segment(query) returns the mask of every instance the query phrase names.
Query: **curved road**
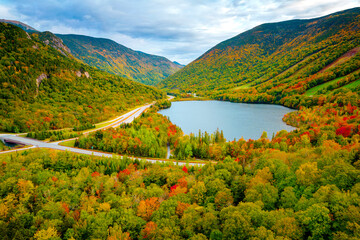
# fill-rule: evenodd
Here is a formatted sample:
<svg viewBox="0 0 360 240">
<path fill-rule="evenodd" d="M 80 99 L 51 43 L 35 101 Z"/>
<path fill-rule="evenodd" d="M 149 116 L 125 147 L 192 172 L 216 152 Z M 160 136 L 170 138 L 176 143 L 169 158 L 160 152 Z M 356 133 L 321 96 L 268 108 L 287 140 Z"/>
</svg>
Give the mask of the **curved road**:
<svg viewBox="0 0 360 240">
<path fill-rule="evenodd" d="M 14 135 L 1 135 L 0 138 L 3 139 L 11 140 L 13 142 L 20 143 L 26 145 L 32 145 L 31 149 L 32 148 L 46 148 L 64 151 L 68 151 L 81 154 L 85 154 L 90 155 L 102 157 L 110 157 L 117 156 L 121 157 L 123 156 L 114 154 L 88 150 L 77 148 L 67 147 L 59 145 L 55 143 L 48 143 L 37 140 L 32 139 L 23 137 L 19 137 Z M 145 158 L 132 157 L 130 158 L 144 160 L 155 163 L 156 162 L 162 162 L 164 163 L 168 161 L 161 160 L 157 160 Z M 2 151 L 0 154 L 17 151 L 21 150 L 19 149 L 19 150 Z M 180 165 L 184 165 L 187 163 L 181 162 L 177 163 Z M 204 165 L 199 163 L 200 164 L 188 163 L 191 165 Z M 22 150 L 26 150 L 31 148 L 24 148 L 26 149 L 21 149 Z"/>
</svg>

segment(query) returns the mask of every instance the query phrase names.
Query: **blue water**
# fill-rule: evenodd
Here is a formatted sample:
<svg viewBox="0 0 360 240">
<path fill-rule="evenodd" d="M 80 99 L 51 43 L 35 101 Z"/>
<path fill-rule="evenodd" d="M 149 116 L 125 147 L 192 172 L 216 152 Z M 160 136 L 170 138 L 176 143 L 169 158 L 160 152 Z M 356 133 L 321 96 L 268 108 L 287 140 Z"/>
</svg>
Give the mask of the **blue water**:
<svg viewBox="0 0 360 240">
<path fill-rule="evenodd" d="M 284 129 L 288 131 L 296 129 L 285 124 L 282 119 L 285 114 L 294 110 L 279 105 L 259 104 L 234 103 L 222 101 L 185 101 L 181 102 L 172 102 L 172 107 L 158 112 L 169 117 L 172 122 L 180 127 L 185 134 L 198 133 L 199 129 L 203 132 L 214 133 L 216 129 L 223 130 L 224 135 L 227 140 L 239 139 L 242 137 L 245 139 L 259 139 L 264 131 L 266 131 L 270 139 L 274 133 Z"/>
</svg>

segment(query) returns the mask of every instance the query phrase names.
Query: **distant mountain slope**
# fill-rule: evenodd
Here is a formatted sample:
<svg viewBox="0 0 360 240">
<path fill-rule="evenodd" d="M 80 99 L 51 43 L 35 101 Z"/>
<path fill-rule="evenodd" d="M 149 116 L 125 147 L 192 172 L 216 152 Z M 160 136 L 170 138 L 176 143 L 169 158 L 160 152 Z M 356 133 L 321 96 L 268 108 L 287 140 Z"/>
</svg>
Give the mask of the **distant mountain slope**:
<svg viewBox="0 0 360 240">
<path fill-rule="evenodd" d="M 200 57 L 182 69 L 159 84 L 159 86 L 174 92 L 195 92 L 199 94 L 212 95 L 218 98 L 250 102 L 279 102 L 294 95 L 304 94 L 308 89 L 321 84 L 340 77 L 345 77 L 335 88 L 354 81 L 358 78 L 357 71 L 360 67 L 359 55 L 360 37 L 360 8 L 355 8 L 315 19 L 305 20 L 295 20 L 276 23 L 263 24 L 217 45 Z"/>
<path fill-rule="evenodd" d="M 155 85 L 180 69 L 182 65 L 170 61 L 163 57 L 148 54 L 130 49 L 109 39 L 88 37 L 89 36 L 75 35 L 67 35 L 57 34 L 70 49 L 73 55 L 82 61 L 101 70 L 124 77 L 149 85 Z"/>
<path fill-rule="evenodd" d="M 29 34 L 12 24 L 0 23 L 0 84 L 1 88 L 0 95 L 0 131 L 22 132 L 31 131 L 37 131 L 70 127 L 85 127 L 112 117 L 130 107 L 164 97 L 163 93 L 151 87 L 117 76 L 99 70 L 66 56 L 51 46 L 52 44 L 47 45 L 42 42 L 43 38 L 53 37 L 52 33 L 46 33 L 47 37 L 36 32 Z"/>
<path fill-rule="evenodd" d="M 26 24 L 19 21 L 3 19 L 0 19 L 0 22 L 9 23 L 18 27 L 19 27 L 25 31 L 30 32 L 39 32 L 39 31 L 32 27 Z"/>
</svg>

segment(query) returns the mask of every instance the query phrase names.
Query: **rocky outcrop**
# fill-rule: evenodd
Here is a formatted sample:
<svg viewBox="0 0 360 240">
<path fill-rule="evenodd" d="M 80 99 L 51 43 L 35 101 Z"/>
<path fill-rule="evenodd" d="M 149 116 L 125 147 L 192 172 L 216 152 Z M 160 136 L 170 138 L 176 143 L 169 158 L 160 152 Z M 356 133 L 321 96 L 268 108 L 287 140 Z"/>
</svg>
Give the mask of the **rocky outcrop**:
<svg viewBox="0 0 360 240">
<path fill-rule="evenodd" d="M 66 53 L 71 54 L 71 50 L 63 43 L 62 39 L 59 38 L 55 36 L 52 37 L 52 42 L 51 46 L 58 50 L 63 54 L 66 55 Z"/>
<path fill-rule="evenodd" d="M 27 36 L 28 39 L 31 39 L 31 37 L 28 32 L 25 32 Z"/>
<path fill-rule="evenodd" d="M 87 77 L 85 78 L 90 78 L 90 74 L 88 72 L 84 72 L 84 75 Z"/>
<path fill-rule="evenodd" d="M 42 73 L 36 80 L 36 95 L 38 95 L 38 93 L 39 87 L 41 83 L 43 80 L 48 78 L 48 76 L 44 73 Z"/>
<path fill-rule="evenodd" d="M 90 74 L 87 72 L 81 73 L 81 71 L 76 71 L 75 74 L 78 78 L 79 77 L 85 76 L 87 78 L 91 78 Z"/>
<path fill-rule="evenodd" d="M 71 50 L 64 44 L 62 39 L 56 36 L 50 32 L 46 31 L 46 32 L 39 33 L 40 41 L 41 39 L 44 43 L 45 44 L 50 46 L 56 49 L 66 56 L 71 55 Z"/>
</svg>

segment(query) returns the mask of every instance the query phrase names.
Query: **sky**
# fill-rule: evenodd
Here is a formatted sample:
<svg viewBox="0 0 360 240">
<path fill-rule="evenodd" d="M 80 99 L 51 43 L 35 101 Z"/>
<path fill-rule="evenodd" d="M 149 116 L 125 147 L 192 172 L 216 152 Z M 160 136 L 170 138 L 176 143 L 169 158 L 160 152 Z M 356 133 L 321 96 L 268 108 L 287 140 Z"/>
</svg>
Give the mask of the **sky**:
<svg viewBox="0 0 360 240">
<path fill-rule="evenodd" d="M 355 7 L 360 7 L 360 0 L 176 0 L 44 0 L 0 0 L 0 18 L 21 21 L 41 31 L 50 31 L 54 33 L 69 34 L 78 34 L 111 39 L 123 45 L 132 49 L 166 57 L 172 61 L 176 61 L 182 64 L 189 63 L 220 42 L 232 37 L 263 23 L 274 22 L 295 19 L 303 19 L 323 16 L 335 12 Z"/>
</svg>

